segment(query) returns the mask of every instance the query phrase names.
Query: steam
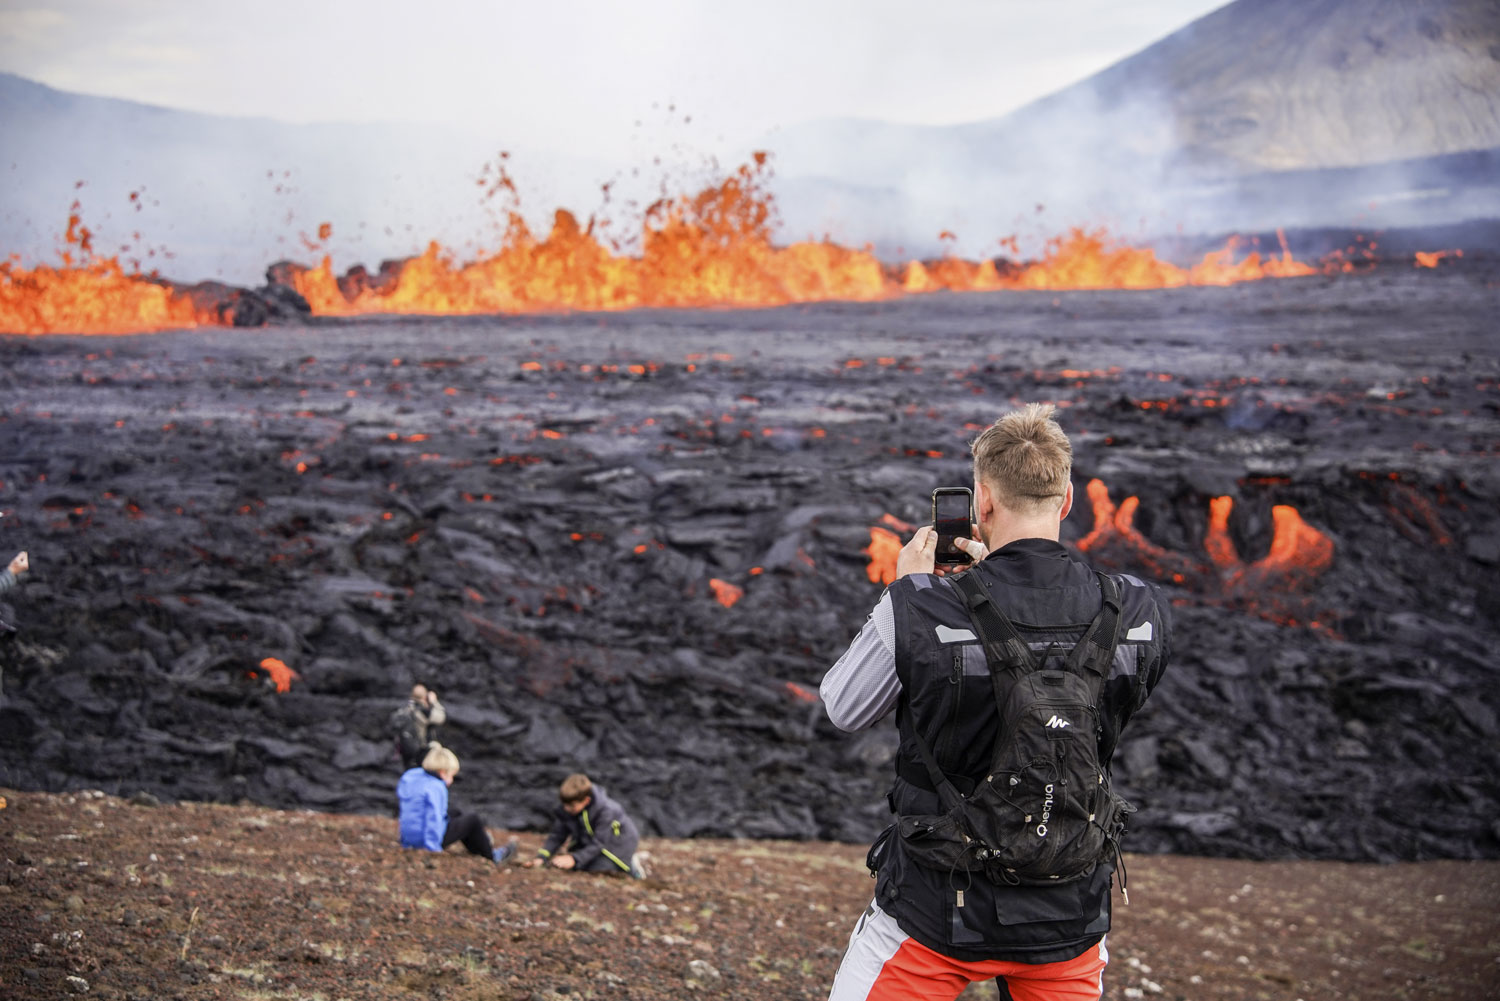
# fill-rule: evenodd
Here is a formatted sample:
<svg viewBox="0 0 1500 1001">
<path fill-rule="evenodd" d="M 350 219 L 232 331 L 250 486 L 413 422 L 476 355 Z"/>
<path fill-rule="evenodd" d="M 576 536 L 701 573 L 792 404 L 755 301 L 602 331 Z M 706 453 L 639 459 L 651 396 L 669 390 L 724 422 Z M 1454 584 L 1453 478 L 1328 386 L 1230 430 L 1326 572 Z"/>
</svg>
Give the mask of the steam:
<svg viewBox="0 0 1500 1001">
<path fill-rule="evenodd" d="M 829 235 L 848 245 L 872 244 L 880 257 L 995 256 L 1002 238 L 1013 236 L 1023 257 L 1039 255 L 1044 241 L 1075 226 L 1107 228 L 1115 237 L 1146 244 L 1170 242 L 1185 234 L 1264 233 L 1280 228 L 1384 228 L 1438 226 L 1500 216 L 1500 150 L 1482 150 L 1364 166 L 1269 171 L 1227 156 L 1206 132 L 1205 122 L 1180 110 L 1170 95 L 1142 86 L 1111 92 L 1107 78 L 1097 86 L 1089 80 L 997 120 L 963 127 L 921 128 L 842 120 L 809 124 L 772 136 L 782 217 L 789 238 Z M 957 239 L 939 239 L 945 230 Z"/>
<path fill-rule="evenodd" d="M 1174 118 L 1164 102 L 1143 96 L 1107 105 L 1091 89 L 1073 88 L 993 123 L 951 128 L 890 127 L 878 123 L 824 122 L 785 131 L 774 146 L 783 216 L 789 236 L 830 234 L 843 243 L 874 243 L 878 255 L 932 256 L 947 252 L 972 257 L 997 255 L 1001 238 L 1015 236 L 1024 255 L 1035 256 L 1045 240 L 1075 226 L 1106 226 L 1118 234 L 1134 234 L 1163 225 L 1170 212 L 1170 195 L 1162 190 L 1162 179 L 1176 144 Z M 939 240 L 945 230 L 956 239 Z"/>
</svg>

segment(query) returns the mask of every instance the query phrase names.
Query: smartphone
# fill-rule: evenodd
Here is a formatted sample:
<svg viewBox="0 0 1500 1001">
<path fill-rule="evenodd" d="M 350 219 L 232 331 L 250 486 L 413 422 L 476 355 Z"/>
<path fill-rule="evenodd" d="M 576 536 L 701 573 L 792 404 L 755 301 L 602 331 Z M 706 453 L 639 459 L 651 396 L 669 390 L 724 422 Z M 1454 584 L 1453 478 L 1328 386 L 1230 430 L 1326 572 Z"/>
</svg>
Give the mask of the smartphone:
<svg viewBox="0 0 1500 1001">
<path fill-rule="evenodd" d="M 932 522 L 938 534 L 935 561 L 937 565 L 952 566 L 973 563 L 970 554 L 954 545 L 954 538 L 972 538 L 972 491 L 965 487 L 939 487 L 932 492 Z"/>
</svg>

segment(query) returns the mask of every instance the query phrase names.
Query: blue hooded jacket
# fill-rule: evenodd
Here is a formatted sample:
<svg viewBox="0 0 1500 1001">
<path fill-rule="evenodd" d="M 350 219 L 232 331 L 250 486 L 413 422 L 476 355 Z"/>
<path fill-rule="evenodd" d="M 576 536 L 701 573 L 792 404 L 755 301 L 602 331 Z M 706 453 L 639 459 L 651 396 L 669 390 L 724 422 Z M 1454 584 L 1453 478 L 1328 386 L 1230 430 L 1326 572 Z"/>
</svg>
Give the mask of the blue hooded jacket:
<svg viewBox="0 0 1500 1001">
<path fill-rule="evenodd" d="M 400 842 L 403 847 L 443 851 L 443 837 L 446 832 L 449 794 L 447 785 L 441 778 L 417 766 L 404 772 L 398 783 L 399 822 Z"/>
</svg>

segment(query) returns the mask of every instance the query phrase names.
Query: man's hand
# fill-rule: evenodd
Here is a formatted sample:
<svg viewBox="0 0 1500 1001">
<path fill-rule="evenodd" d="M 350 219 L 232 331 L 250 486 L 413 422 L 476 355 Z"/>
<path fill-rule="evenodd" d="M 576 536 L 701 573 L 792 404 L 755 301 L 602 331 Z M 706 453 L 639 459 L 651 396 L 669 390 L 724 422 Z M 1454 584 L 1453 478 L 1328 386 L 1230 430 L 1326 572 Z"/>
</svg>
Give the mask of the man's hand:
<svg viewBox="0 0 1500 1001">
<path fill-rule="evenodd" d="M 426 705 L 430 708 L 438 702 L 435 690 L 428 689 L 426 695 Z"/>
<path fill-rule="evenodd" d="M 989 552 L 987 547 L 983 542 L 978 540 L 976 531 L 976 538 L 955 538 L 954 543 L 957 547 L 968 553 L 973 559 L 974 563 L 978 563 L 988 556 Z M 966 566 L 961 566 L 953 569 L 959 570 L 968 568 Z"/>
<path fill-rule="evenodd" d="M 27 552 L 23 551 L 15 556 L 10 562 L 8 566 L 9 571 L 15 576 L 18 577 L 29 569 L 29 561 Z"/>
<path fill-rule="evenodd" d="M 551 863 L 554 868 L 565 870 L 572 870 L 575 866 L 575 858 L 570 854 L 562 854 L 556 856 L 551 859 Z"/>
<path fill-rule="evenodd" d="M 935 560 L 938 534 L 933 526 L 922 526 L 899 552 L 896 564 L 896 579 L 915 573 L 934 573 L 940 576 L 959 573 L 973 564 L 966 564 L 937 566 Z M 975 563 L 989 555 L 984 543 L 975 538 L 955 538 L 955 544 L 973 557 Z"/>
<path fill-rule="evenodd" d="M 921 526 L 900 551 L 896 563 L 896 580 L 914 573 L 934 573 L 937 535 L 934 526 Z"/>
<path fill-rule="evenodd" d="M 536 856 L 521 863 L 524 868 L 535 868 L 544 865 L 548 860 L 540 856 Z"/>
</svg>

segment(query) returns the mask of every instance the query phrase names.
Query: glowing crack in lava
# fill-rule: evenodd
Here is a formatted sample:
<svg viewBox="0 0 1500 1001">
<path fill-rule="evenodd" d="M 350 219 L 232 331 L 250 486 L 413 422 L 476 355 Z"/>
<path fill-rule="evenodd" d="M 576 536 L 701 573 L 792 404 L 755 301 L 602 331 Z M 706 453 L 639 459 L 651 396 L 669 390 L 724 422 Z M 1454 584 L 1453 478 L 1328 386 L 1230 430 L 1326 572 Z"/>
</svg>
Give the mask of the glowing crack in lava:
<svg viewBox="0 0 1500 1001">
<path fill-rule="evenodd" d="M 278 693 L 284 693 L 289 691 L 292 681 L 300 679 L 300 675 L 278 658 L 267 657 L 260 662 L 259 667 L 266 672 L 268 676 L 273 682 Z"/>
<path fill-rule="evenodd" d="M 1441 261 L 1447 258 L 1459 258 L 1463 257 L 1463 251 L 1455 249 L 1431 252 L 1423 252 L 1419 251 L 1415 253 L 1415 266 L 1421 268 L 1437 268 Z"/>
<path fill-rule="evenodd" d="M 1142 571 L 1150 576 L 1192 588 L 1207 598 L 1219 597 L 1281 624 L 1323 628 L 1307 601 L 1295 597 L 1331 566 L 1334 553 L 1333 541 L 1306 522 L 1292 505 L 1277 505 L 1272 508 L 1272 539 L 1266 556 L 1249 564 L 1243 563 L 1227 529 L 1234 500 L 1227 496 L 1212 498 L 1203 546 L 1209 562 L 1153 544 L 1133 526 L 1140 499 L 1132 495 L 1115 506 L 1104 483 L 1096 478 L 1086 485 L 1094 516 L 1094 527 L 1076 546 L 1101 562 Z"/>
<path fill-rule="evenodd" d="M 718 578 L 711 578 L 709 584 L 716 600 L 726 608 L 732 607 L 744 594 L 743 588 Z"/>
</svg>

